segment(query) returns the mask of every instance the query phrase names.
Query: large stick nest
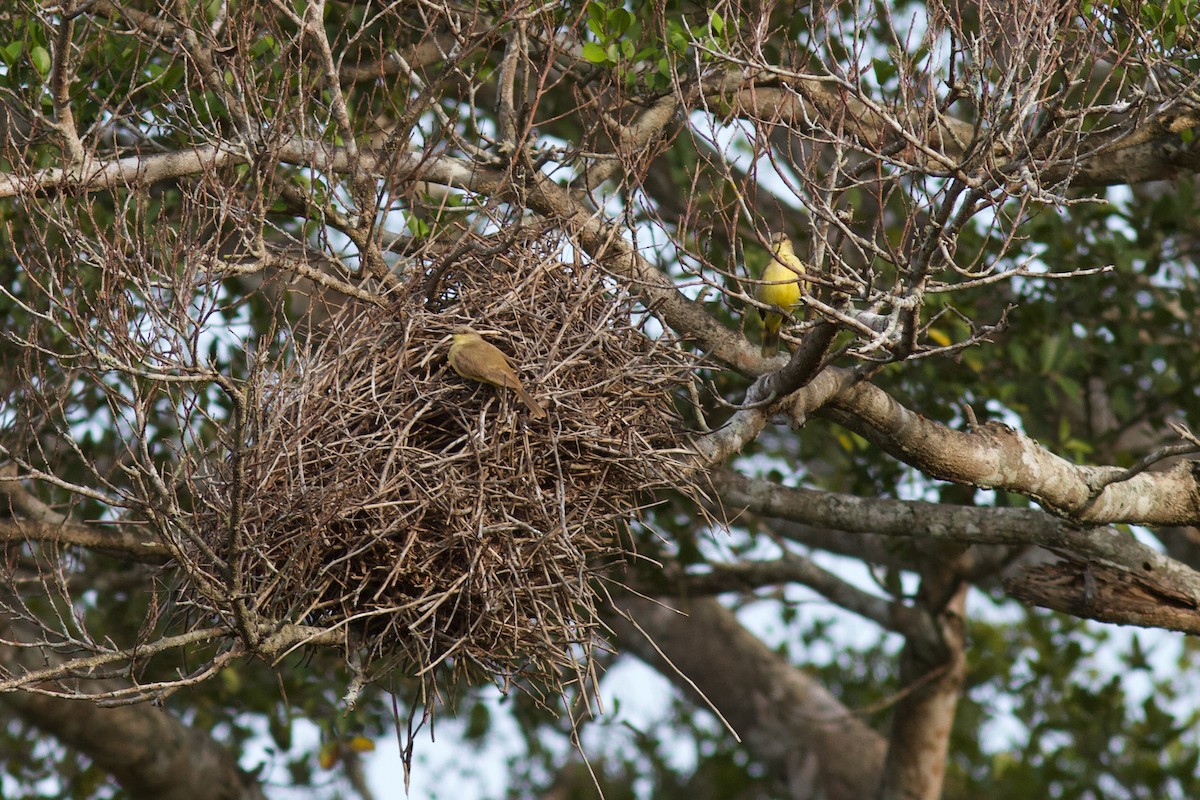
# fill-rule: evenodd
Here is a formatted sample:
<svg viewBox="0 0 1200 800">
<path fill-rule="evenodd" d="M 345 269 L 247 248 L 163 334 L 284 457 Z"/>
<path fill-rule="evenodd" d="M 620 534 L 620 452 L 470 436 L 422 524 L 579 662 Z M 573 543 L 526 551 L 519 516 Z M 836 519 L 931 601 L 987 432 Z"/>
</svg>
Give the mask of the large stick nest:
<svg viewBox="0 0 1200 800">
<path fill-rule="evenodd" d="M 663 487 L 688 490 L 691 474 L 681 454 L 681 429 L 674 408 L 678 389 L 689 377 L 694 363 L 610 276 L 594 265 L 561 261 L 562 240 L 544 236 L 516 242 L 500 254 L 464 256 L 440 276 L 432 303 L 421 286 L 382 310 L 358 303 L 345 307 L 275 380 L 255 415 L 246 450 L 206 484 L 207 542 L 185 548 L 203 575 L 216 576 L 261 619 L 344 627 L 355 650 L 368 652 L 376 666 L 402 664 L 415 674 L 436 675 L 435 666 L 461 671 L 473 664 L 496 678 L 531 675 L 557 686 L 587 670 L 597 635 L 601 570 L 629 552 L 625 524 Z M 467 323 L 506 353 L 529 391 L 550 411 L 547 419 L 533 419 L 510 391 L 463 380 L 447 366 L 450 333 Z M 222 608 L 209 590 L 201 601 L 223 616 L 234 617 L 232 602 Z M 211 554 L 226 565 L 213 570 Z"/>
</svg>

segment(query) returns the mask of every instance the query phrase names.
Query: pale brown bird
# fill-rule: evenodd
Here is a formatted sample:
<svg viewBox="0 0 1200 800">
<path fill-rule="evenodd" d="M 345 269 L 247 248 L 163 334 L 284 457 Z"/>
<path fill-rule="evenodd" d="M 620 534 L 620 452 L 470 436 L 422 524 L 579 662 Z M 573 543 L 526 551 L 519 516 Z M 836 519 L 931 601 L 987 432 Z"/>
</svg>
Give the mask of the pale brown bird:
<svg viewBox="0 0 1200 800">
<path fill-rule="evenodd" d="M 463 332 L 454 334 L 448 357 L 449 363 L 456 373 L 465 378 L 499 387 L 512 389 L 535 417 L 545 417 L 547 412 L 524 388 L 519 378 L 503 352 L 483 339 L 479 334 L 468 329 Z"/>
</svg>

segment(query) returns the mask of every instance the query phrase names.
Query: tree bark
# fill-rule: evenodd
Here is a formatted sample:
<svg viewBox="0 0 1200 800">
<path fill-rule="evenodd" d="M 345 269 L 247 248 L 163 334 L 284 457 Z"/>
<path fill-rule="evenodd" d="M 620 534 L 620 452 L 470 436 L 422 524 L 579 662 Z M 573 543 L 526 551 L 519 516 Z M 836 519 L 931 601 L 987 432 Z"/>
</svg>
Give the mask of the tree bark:
<svg viewBox="0 0 1200 800">
<path fill-rule="evenodd" d="M 28 722 L 91 759 L 115 778 L 131 797 L 161 800 L 260 800 L 265 797 L 259 784 L 238 766 L 235 756 L 205 733 L 187 726 L 166 712 L 146 704 L 114 708 L 101 708 L 86 700 L 71 700 L 25 692 L 0 694 L 0 702 L 12 709 Z"/>
<path fill-rule="evenodd" d="M 819 797 L 828 800 L 860 800 L 873 794 L 882 774 L 886 746 L 883 739 L 816 681 L 780 657 L 743 627 L 734 614 L 712 599 L 696 599 L 681 604 L 684 615 L 649 600 L 626 598 L 618 603 L 648 635 L 653 644 L 627 620 L 614 618 L 611 622 L 624 647 L 652 665 L 695 699 L 699 693 L 714 705 L 742 739 L 754 757 L 765 765 L 786 788 L 786 796 L 797 799 Z M 660 650 L 675 668 L 664 663 Z"/>
<path fill-rule="evenodd" d="M 926 575 L 918 601 L 928 615 L 929 626 L 926 632 L 909 634 L 900 662 L 903 695 L 897 705 L 889 742 L 889 749 L 878 796 L 879 800 L 937 800 L 942 794 L 951 730 L 966 671 L 966 642 L 965 601 L 967 585 L 947 570 L 945 574 Z"/>
</svg>

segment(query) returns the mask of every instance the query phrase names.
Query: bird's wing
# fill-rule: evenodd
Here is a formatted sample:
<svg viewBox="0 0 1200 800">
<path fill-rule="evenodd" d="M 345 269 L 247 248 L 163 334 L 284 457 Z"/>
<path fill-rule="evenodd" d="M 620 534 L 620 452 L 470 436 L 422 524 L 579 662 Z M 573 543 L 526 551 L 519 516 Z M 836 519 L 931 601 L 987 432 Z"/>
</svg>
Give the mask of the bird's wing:
<svg viewBox="0 0 1200 800">
<path fill-rule="evenodd" d="M 479 342 L 463 348 L 458 355 L 458 362 L 463 371 L 479 380 L 508 388 L 519 385 L 519 380 L 501 350 L 485 342 Z"/>
</svg>

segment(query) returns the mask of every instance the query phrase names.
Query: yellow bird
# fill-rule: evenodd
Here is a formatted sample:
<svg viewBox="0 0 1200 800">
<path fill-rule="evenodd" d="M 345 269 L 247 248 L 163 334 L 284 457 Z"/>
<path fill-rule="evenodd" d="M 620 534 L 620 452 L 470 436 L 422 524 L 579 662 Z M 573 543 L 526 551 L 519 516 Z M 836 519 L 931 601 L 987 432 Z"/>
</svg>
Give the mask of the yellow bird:
<svg viewBox="0 0 1200 800">
<path fill-rule="evenodd" d="M 524 388 L 519 378 L 503 352 L 483 339 L 477 332 L 467 329 L 463 332 L 454 334 L 448 357 L 449 363 L 457 374 L 467 379 L 513 390 L 534 416 L 539 418 L 546 416 L 546 411 Z"/>
<path fill-rule="evenodd" d="M 790 240 L 783 232 L 772 236 L 772 257 L 762 274 L 762 283 L 757 286 L 756 295 L 760 302 L 784 310 L 790 315 L 799 304 L 802 292 L 808 285 L 801 280 L 806 273 L 805 265 L 795 254 Z M 763 357 L 772 357 L 778 353 L 780 333 L 784 316 L 778 312 L 760 309 L 759 313 L 763 320 L 763 330 L 761 353 Z"/>
</svg>

